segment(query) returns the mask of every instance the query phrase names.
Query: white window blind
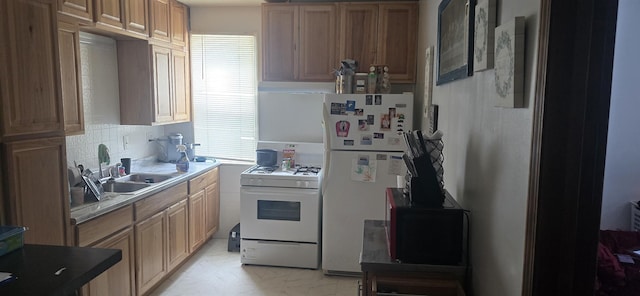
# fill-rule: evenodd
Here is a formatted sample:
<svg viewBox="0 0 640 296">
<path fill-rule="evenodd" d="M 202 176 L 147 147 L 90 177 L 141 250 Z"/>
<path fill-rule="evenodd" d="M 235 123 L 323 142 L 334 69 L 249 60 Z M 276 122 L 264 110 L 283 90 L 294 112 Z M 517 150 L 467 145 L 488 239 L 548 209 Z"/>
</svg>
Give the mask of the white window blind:
<svg viewBox="0 0 640 296">
<path fill-rule="evenodd" d="M 255 161 L 256 134 L 257 84 L 256 74 L 256 45 L 254 36 L 226 35 L 198 35 L 194 34 L 191 38 L 191 48 L 192 72 L 194 141 L 203 145 L 198 148 L 200 154 L 213 156 L 217 158 Z"/>
</svg>

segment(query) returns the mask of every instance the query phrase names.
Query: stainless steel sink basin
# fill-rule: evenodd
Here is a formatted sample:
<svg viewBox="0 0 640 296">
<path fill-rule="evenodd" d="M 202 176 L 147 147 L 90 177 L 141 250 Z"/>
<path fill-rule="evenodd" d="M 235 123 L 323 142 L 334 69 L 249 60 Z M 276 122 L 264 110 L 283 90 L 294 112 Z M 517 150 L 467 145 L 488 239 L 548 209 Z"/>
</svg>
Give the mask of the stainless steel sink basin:
<svg viewBox="0 0 640 296">
<path fill-rule="evenodd" d="M 170 179 L 174 177 L 174 175 L 168 174 L 157 174 L 135 173 L 128 176 L 123 177 L 118 179 L 117 182 L 131 182 L 152 183 L 157 183 Z"/>
<path fill-rule="evenodd" d="M 115 182 L 111 183 L 104 183 L 103 186 L 105 192 L 109 192 L 124 193 L 134 192 L 148 187 L 152 185 L 151 184 L 141 183 L 130 183 Z"/>
</svg>

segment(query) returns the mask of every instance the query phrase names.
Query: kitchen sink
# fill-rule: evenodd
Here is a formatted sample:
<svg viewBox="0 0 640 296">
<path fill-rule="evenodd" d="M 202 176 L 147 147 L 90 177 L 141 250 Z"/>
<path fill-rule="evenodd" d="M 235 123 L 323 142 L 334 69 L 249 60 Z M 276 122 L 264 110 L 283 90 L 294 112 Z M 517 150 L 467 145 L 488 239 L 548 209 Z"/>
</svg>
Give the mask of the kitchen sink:
<svg viewBox="0 0 640 296">
<path fill-rule="evenodd" d="M 174 177 L 174 175 L 170 174 L 151 174 L 135 173 L 128 176 L 123 177 L 118 179 L 117 182 L 131 182 L 152 183 L 158 183 L 170 179 Z"/>
<path fill-rule="evenodd" d="M 151 184 L 141 183 L 129 183 L 117 182 L 113 182 L 111 183 L 104 183 L 103 186 L 104 191 L 107 192 L 125 193 L 134 192 L 148 187 L 152 185 Z"/>
</svg>

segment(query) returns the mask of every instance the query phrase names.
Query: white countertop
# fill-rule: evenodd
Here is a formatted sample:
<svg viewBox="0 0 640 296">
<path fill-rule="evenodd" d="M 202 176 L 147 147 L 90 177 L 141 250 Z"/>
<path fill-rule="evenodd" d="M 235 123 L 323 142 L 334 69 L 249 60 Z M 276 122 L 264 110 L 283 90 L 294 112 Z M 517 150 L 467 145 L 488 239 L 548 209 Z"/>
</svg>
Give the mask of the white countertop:
<svg viewBox="0 0 640 296">
<path fill-rule="evenodd" d="M 208 161 L 206 162 L 190 162 L 188 172 L 184 173 L 177 173 L 175 164 L 171 163 L 149 162 L 134 167 L 131 174 L 141 173 L 152 174 L 176 174 L 178 175 L 165 181 L 156 183 L 146 188 L 136 191 L 135 194 L 127 193 L 117 194 L 110 194 L 99 201 L 72 207 L 70 212 L 71 224 L 79 224 L 133 203 L 170 187 L 186 181 L 206 172 L 222 164 L 218 161 L 214 162 Z"/>
</svg>

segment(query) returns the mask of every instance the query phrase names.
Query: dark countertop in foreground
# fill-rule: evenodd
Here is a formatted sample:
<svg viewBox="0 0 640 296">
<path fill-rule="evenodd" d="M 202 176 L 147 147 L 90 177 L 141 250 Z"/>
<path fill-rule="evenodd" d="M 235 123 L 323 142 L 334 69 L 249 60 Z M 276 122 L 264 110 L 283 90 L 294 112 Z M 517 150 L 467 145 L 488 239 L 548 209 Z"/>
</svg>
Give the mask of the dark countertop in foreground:
<svg viewBox="0 0 640 296">
<path fill-rule="evenodd" d="M 121 260 L 123 251 L 115 249 L 88 248 L 41 245 L 24 245 L 23 247 L 0 257 L 0 271 L 12 273 L 17 278 L 11 281 L 0 284 L 0 295 L 35 295 L 62 296 L 75 295 L 75 291 L 94 278 Z"/>
<path fill-rule="evenodd" d="M 204 173 L 220 165 L 219 161 L 213 162 L 208 161 L 206 162 L 190 162 L 189 171 L 185 173 L 177 174 L 175 164 L 169 163 L 148 163 L 142 166 L 137 166 L 132 172 L 132 174 L 140 173 L 157 174 L 176 174 L 178 175 L 165 181 L 156 183 L 146 188 L 134 192 L 135 194 L 128 193 L 116 194 L 112 194 L 98 202 L 88 203 L 71 208 L 71 224 L 79 224 L 87 221 L 122 207 L 130 204 L 173 186 L 186 181 Z"/>
</svg>

